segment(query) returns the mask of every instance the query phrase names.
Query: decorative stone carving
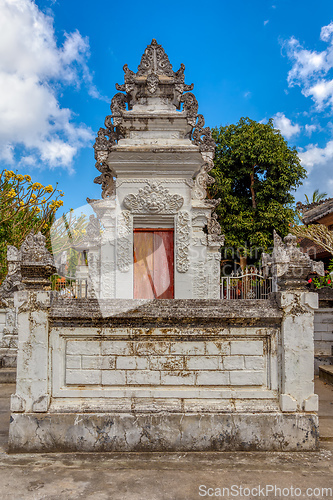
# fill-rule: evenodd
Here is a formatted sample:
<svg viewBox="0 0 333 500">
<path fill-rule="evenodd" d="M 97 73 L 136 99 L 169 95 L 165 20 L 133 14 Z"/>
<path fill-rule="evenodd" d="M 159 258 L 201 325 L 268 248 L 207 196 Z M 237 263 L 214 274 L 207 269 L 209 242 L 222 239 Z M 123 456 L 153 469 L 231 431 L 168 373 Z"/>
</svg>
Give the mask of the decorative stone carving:
<svg viewBox="0 0 333 500">
<path fill-rule="evenodd" d="M 205 162 L 205 163 L 200 170 L 196 177 L 194 182 L 194 186 L 192 192 L 192 199 L 204 200 L 207 196 L 207 192 L 206 190 L 208 185 L 212 185 L 216 180 L 208 174 L 212 170 L 214 166 L 213 160 L 214 154 L 210 152 L 201 153 Z"/>
<path fill-rule="evenodd" d="M 115 296 L 115 266 L 113 262 L 101 262 L 101 286 L 102 298 L 111 298 Z"/>
<path fill-rule="evenodd" d="M 151 73 L 147 78 L 147 85 L 148 91 L 152 94 L 154 94 L 158 88 L 159 83 L 159 79 L 157 75 L 155 73 Z"/>
<path fill-rule="evenodd" d="M 172 67 L 170 63 L 167 55 L 161 45 L 160 46 L 154 38 L 149 46 L 148 45 L 141 59 L 140 66 L 139 64 L 138 69 L 137 76 L 147 75 L 153 73 L 164 75 L 172 77 L 174 74 Z"/>
<path fill-rule="evenodd" d="M 109 197 L 115 194 L 115 185 L 112 172 L 111 172 L 109 168 L 105 163 L 101 163 L 101 164 L 97 162 L 95 166 L 101 173 L 102 174 L 94 179 L 94 183 L 103 185 L 102 186 L 102 198 L 104 199 Z"/>
<path fill-rule="evenodd" d="M 209 265 L 210 263 L 209 283 L 210 284 L 209 289 L 210 298 L 214 298 L 216 299 L 220 298 L 220 274 L 221 252 L 211 252 L 213 253 L 208 253 L 207 258 Z"/>
<path fill-rule="evenodd" d="M 183 104 L 184 110 L 186 113 L 187 121 L 193 128 L 196 124 L 197 115 L 198 109 L 198 104 L 197 100 L 194 95 L 195 94 L 189 93 L 188 93 L 181 96 L 180 100 Z"/>
<path fill-rule="evenodd" d="M 130 194 L 125 197 L 123 202 L 125 207 L 133 214 L 175 214 L 182 207 L 184 200 L 182 196 L 175 194 L 176 195 L 171 195 L 168 190 L 159 185 L 155 182 L 149 182 L 144 188 L 140 188 L 137 195 Z"/>
<path fill-rule="evenodd" d="M 21 259 L 21 267 L 22 281 L 26 286 L 27 288 L 38 289 L 51 289 L 51 284 L 48 278 L 56 272 L 53 256 L 49 252 L 46 247 L 46 238 L 40 232 L 36 235 L 31 231 L 24 241 L 20 249 Z"/>
<path fill-rule="evenodd" d="M 129 69 L 127 64 L 123 65 L 123 70 L 125 74 L 124 78 L 125 82 L 122 86 L 116 83 L 116 89 L 120 91 L 125 92 L 129 94 L 135 91 L 135 73 Z"/>
<path fill-rule="evenodd" d="M 208 245 L 212 247 L 213 246 L 218 246 L 218 247 L 224 244 L 225 239 L 224 235 L 221 235 L 221 227 L 217 219 L 218 217 L 216 213 L 217 212 L 213 212 L 207 222 L 208 238 Z"/>
<path fill-rule="evenodd" d="M 95 241 L 100 239 L 100 233 L 101 231 L 100 222 L 94 215 L 90 215 L 89 220 L 89 222 L 86 229 L 86 234 L 89 241 L 90 242 Z"/>
<path fill-rule="evenodd" d="M 125 94 L 121 93 L 116 93 L 118 94 L 115 94 L 111 101 L 111 106 L 110 106 L 113 117 L 115 120 L 115 117 L 121 117 L 122 113 L 122 112 L 126 110 L 126 105 L 127 99 Z M 114 126 L 115 125 L 119 124 L 115 121 L 114 122 Z"/>
<path fill-rule="evenodd" d="M 179 69 L 174 75 L 175 88 L 178 93 L 179 93 L 179 97 L 185 92 L 192 90 L 193 90 L 194 86 L 194 84 L 187 85 L 184 83 L 185 77 L 184 73 L 185 67 L 185 66 L 182 62 L 181 65 Z"/>
<path fill-rule="evenodd" d="M 180 211 L 177 218 L 176 233 L 176 243 L 177 247 L 176 260 L 176 268 L 178 272 L 182 273 L 186 273 L 189 269 L 190 262 L 189 259 L 189 253 L 190 237 L 191 227 L 190 222 L 191 220 L 189 212 L 185 211 Z"/>
<path fill-rule="evenodd" d="M 321 262 L 316 262 L 312 261 L 308 254 L 303 253 L 297 246 L 297 237 L 289 233 L 283 240 L 274 230 L 274 247 L 272 255 L 262 253 L 262 264 L 265 277 L 271 272 L 273 278 L 277 279 L 277 284 L 281 290 L 289 289 L 290 290 L 305 289 L 307 284 L 307 278 L 310 272 L 315 272 L 320 275 L 324 276 L 324 264 Z"/>
<path fill-rule="evenodd" d="M 122 272 L 128 272 L 130 269 L 130 265 L 132 261 L 132 238 L 131 240 L 133 230 L 132 225 L 132 219 L 130 211 L 124 210 L 119 214 L 117 222 L 118 233 L 117 244 L 117 263 L 118 269 Z"/>
<path fill-rule="evenodd" d="M 7 248 L 7 264 L 8 270 L 7 275 L 0 287 L 0 299 L 11 297 L 15 291 L 20 290 L 26 288 L 22 283 L 22 279 L 20 263 L 21 257 L 20 252 L 13 246 L 9 245 Z"/>
<path fill-rule="evenodd" d="M 211 131 L 209 127 L 204 127 L 205 121 L 203 115 L 199 114 L 197 118 L 197 123 L 196 121 L 195 127 L 192 133 L 192 139 L 194 144 L 198 145 L 201 152 L 215 152 L 216 145 L 214 140 L 211 135 Z"/>
<path fill-rule="evenodd" d="M 200 261 L 196 261 L 193 265 L 194 278 L 193 279 L 193 298 L 202 299 L 207 298 L 208 294 L 208 282 L 206 272 L 206 268 L 205 263 Z"/>
</svg>

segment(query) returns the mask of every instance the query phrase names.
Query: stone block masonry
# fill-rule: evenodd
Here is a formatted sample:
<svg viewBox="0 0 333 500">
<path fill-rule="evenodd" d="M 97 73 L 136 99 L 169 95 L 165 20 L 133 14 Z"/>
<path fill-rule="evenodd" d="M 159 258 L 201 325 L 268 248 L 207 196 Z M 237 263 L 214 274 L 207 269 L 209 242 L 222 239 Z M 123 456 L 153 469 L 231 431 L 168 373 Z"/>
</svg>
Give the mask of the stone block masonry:
<svg viewBox="0 0 333 500">
<path fill-rule="evenodd" d="M 82 340 L 78 339 L 66 341 L 65 380 L 66 386 L 71 385 L 129 386 L 134 385 L 157 386 L 190 385 L 194 387 L 207 385 L 212 386 L 221 385 L 219 380 L 223 380 L 223 385 L 235 384 L 238 379 L 241 386 L 267 386 L 267 360 L 263 353 L 263 345 L 267 343 L 266 338 L 262 340 L 225 340 L 221 342 L 219 338 L 219 329 L 216 329 L 216 340 L 218 347 L 211 355 L 213 341 L 172 341 L 168 339 L 174 334 L 174 330 L 165 329 L 165 341 L 157 343 L 143 340 L 138 341 L 128 340 L 117 341 L 101 340 Z M 203 330 L 191 331 L 196 336 L 204 335 Z M 231 339 L 240 331 L 229 334 Z M 91 335 L 96 335 L 96 331 L 90 330 Z M 60 335 L 65 336 L 67 331 L 62 331 Z"/>
<path fill-rule="evenodd" d="M 51 298 L 51 293 L 30 291 L 16 293 L 16 302 L 19 309 L 19 362 L 16 394 L 12 398 L 12 422 L 10 428 L 10 450 L 15 451 L 42 451 L 71 450 L 94 451 L 279 450 L 315 449 L 318 445 L 316 403 L 307 356 L 304 360 L 304 350 L 311 355 L 312 336 L 307 334 L 306 323 L 301 322 L 302 342 L 296 342 L 289 338 L 290 331 L 297 336 L 297 316 L 287 325 L 288 315 L 283 315 L 295 298 L 285 292 L 266 301 L 181 300 L 129 301 L 106 300 L 97 307 L 93 298 L 83 301 Z M 282 344 L 286 353 L 283 359 L 279 354 Z M 301 303 L 313 303 L 304 296 Z M 299 360 L 295 372 L 294 355 Z M 45 361 L 38 364 L 36 355 Z"/>
</svg>

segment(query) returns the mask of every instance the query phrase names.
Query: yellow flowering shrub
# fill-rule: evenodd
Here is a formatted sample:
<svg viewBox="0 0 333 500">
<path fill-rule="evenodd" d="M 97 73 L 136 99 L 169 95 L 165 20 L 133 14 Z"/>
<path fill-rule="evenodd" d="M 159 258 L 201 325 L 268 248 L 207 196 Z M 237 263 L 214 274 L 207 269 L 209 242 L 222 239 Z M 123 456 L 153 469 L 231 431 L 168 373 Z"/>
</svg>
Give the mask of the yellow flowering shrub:
<svg viewBox="0 0 333 500">
<path fill-rule="evenodd" d="M 7 273 L 6 255 L 7 245 L 13 245 L 19 248 L 26 237 L 32 230 L 36 233 L 40 231 L 46 236 L 50 250 L 49 230 L 55 218 L 55 212 L 63 205 L 63 201 L 58 198 L 64 196 L 63 192 L 49 184 L 45 186 L 39 182 L 32 182 L 31 175 L 23 175 L 13 171 L 5 169 L 0 174 L 0 281 L 4 278 Z"/>
</svg>

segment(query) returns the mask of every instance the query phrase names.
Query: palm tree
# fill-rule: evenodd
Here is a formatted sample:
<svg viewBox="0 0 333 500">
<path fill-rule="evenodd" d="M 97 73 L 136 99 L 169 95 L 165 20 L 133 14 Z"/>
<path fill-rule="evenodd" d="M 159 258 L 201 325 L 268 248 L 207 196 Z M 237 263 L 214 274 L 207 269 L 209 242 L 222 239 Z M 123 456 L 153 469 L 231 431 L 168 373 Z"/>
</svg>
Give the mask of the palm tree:
<svg viewBox="0 0 333 500">
<path fill-rule="evenodd" d="M 327 198 L 327 193 L 319 193 L 319 189 L 316 189 L 313 193 L 311 202 L 309 198 L 305 193 L 306 203 L 309 205 L 313 203 L 317 203 L 325 199 L 326 196 Z"/>
</svg>

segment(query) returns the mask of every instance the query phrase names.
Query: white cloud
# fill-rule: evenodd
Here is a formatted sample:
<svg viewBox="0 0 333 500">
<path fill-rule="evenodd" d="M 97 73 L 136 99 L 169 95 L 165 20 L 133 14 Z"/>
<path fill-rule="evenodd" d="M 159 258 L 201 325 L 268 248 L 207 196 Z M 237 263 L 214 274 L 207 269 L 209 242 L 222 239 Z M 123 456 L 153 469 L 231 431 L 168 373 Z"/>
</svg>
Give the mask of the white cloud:
<svg viewBox="0 0 333 500">
<path fill-rule="evenodd" d="M 318 110 L 322 109 L 328 104 L 333 105 L 333 80 L 319 80 L 314 85 L 309 87 L 308 89 L 304 89 L 303 93 L 307 96 L 312 96 L 317 105 Z"/>
<path fill-rule="evenodd" d="M 325 26 L 321 29 L 320 38 L 323 42 L 324 41 L 328 42 L 331 37 L 333 33 L 333 23 L 331 20 L 331 22 L 329 25 Z"/>
<path fill-rule="evenodd" d="M 274 126 L 281 131 L 282 135 L 288 139 L 289 139 L 293 136 L 298 134 L 299 133 L 301 129 L 299 125 L 297 124 L 293 125 L 290 119 L 285 116 L 284 113 L 278 112 L 273 118 L 274 122 Z"/>
<path fill-rule="evenodd" d="M 327 168 L 321 168 L 321 171 L 324 172 L 324 170 L 328 171 L 332 174 L 333 160 L 333 139 L 326 144 L 325 148 L 321 148 L 316 144 L 311 144 L 306 147 L 305 151 L 298 153 L 302 164 L 310 173 L 313 168 L 318 166 Z"/>
<path fill-rule="evenodd" d="M 318 126 L 314 124 L 309 124 L 311 125 L 306 124 L 305 127 L 306 134 L 310 136 L 310 135 L 318 129 Z"/>
<path fill-rule="evenodd" d="M 283 44 L 286 49 L 288 58 L 294 63 L 288 74 L 288 82 L 289 86 L 298 85 L 302 88 L 302 93 L 307 97 L 311 97 L 315 103 L 318 110 L 321 110 L 328 106 L 333 106 L 333 79 L 329 77 L 329 73 L 333 68 L 333 21 L 329 25 L 322 27 L 320 35 L 321 40 L 328 43 L 328 47 L 321 52 L 304 49 L 297 39 L 293 37 Z"/>
<path fill-rule="evenodd" d="M 264 22 L 264 26 L 266 26 L 269 22 L 269 20 L 265 20 Z"/>
<path fill-rule="evenodd" d="M 61 107 L 57 95 L 60 85 L 72 85 L 76 87 L 83 83 L 87 86 L 89 94 L 95 97 L 100 97 L 92 82 L 92 78 L 86 62 L 89 55 L 89 44 L 87 38 L 83 38 L 78 31 L 65 35 L 65 40 L 62 46 L 58 46 L 53 27 L 53 19 L 41 12 L 32 0 L 0 0 L 0 157 L 9 163 L 14 161 L 16 146 L 22 146 L 25 152 L 21 161 L 25 164 L 47 163 L 51 167 L 60 166 L 70 168 L 77 151 L 89 143 L 93 137 L 91 129 L 84 125 L 78 125 L 73 122 L 73 113 L 70 109 Z"/>
</svg>

